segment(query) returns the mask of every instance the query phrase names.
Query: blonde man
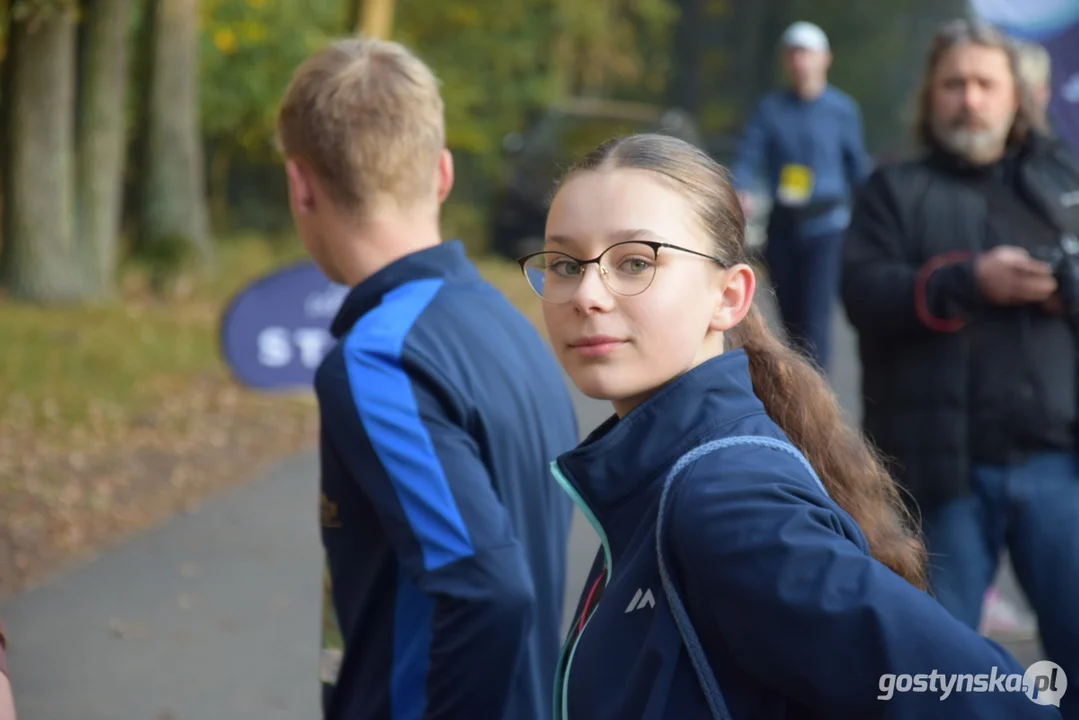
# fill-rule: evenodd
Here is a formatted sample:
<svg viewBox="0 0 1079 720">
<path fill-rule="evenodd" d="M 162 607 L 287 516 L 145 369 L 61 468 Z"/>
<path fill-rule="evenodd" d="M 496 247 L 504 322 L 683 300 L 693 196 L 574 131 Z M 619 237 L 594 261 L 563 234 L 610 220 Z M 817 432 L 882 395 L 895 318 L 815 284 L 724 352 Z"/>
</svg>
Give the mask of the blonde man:
<svg viewBox="0 0 1079 720">
<path fill-rule="evenodd" d="M 550 690 L 558 657 L 570 504 L 548 475 L 549 461 L 578 443 L 575 414 L 561 372 L 535 328 L 480 276 L 459 242 L 441 242 L 438 211 L 453 185 L 453 159 L 445 147 L 443 104 L 433 72 L 399 43 L 351 38 L 315 54 L 298 69 L 284 97 L 278 120 L 295 225 L 308 251 L 327 276 L 352 288 L 331 327 L 339 342 L 319 367 L 315 382 L 321 415 L 321 525 L 327 563 L 323 672 L 325 718 L 364 719 L 433 718 L 517 719 L 551 717 Z"/>
</svg>

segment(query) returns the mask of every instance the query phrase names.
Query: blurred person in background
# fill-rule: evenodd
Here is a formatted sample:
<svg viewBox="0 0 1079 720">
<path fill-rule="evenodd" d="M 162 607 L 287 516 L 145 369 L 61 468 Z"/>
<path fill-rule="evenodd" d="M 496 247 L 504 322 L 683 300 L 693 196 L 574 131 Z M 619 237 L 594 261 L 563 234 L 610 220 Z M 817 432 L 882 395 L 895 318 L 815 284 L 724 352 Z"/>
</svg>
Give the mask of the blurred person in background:
<svg viewBox="0 0 1079 720">
<path fill-rule="evenodd" d="M 444 106 L 433 71 L 402 45 L 373 39 L 349 39 L 316 53 L 297 69 L 279 110 L 278 131 L 285 156 L 291 208 L 299 235 L 314 260 L 330 279 L 351 288 L 330 328 L 338 341 L 319 367 L 314 383 L 321 416 L 321 527 L 328 568 L 328 601 L 324 605 L 323 694 L 326 719 L 385 720 L 392 718 L 519 720 L 551 717 L 551 690 L 560 642 L 571 504 L 550 478 L 549 462 L 579 442 L 575 413 L 561 370 L 533 324 L 479 274 L 459 241 L 442 242 L 439 217 L 454 180 L 452 157 L 445 146 Z"/>
<path fill-rule="evenodd" d="M 796 22 L 787 29 L 781 39 L 782 61 L 790 86 L 763 97 L 748 123 L 733 170 L 735 183 L 747 215 L 753 214 L 753 190 L 762 174 L 772 205 L 768 220 L 765 260 L 788 337 L 826 372 L 828 368 L 833 309 L 838 290 L 842 233 L 848 223 L 850 196 L 868 175 L 872 163 L 865 150 L 861 110 L 852 98 L 827 82 L 832 56 L 829 40 L 821 28 L 808 22 Z"/>
<path fill-rule="evenodd" d="M 1031 42 L 1016 42 L 1019 62 L 1018 68 L 1020 80 L 1025 84 L 1031 93 L 1036 105 L 1041 111 L 1043 115 L 1047 117 L 1048 107 L 1052 97 L 1051 80 L 1051 58 L 1047 50 L 1039 44 Z"/>
<path fill-rule="evenodd" d="M 925 151 L 918 159 L 877 169 L 860 194 L 845 241 L 842 293 L 848 316 L 859 334 L 865 431 L 894 463 L 897 474 L 920 509 L 930 561 L 930 586 L 940 602 L 971 627 L 978 627 L 985 593 L 993 579 L 1006 544 L 1019 581 L 1037 616 L 1046 653 L 1073 678 L 1079 677 L 1079 465 L 1076 454 L 1077 352 L 1074 317 L 1062 307 L 1075 293 L 1061 266 L 1044 260 L 1060 253 L 1079 229 L 1079 170 L 1065 150 L 1044 135 L 1040 111 L 1018 80 L 1019 59 L 1013 45 L 993 27 L 964 19 L 943 24 L 934 38 L 925 71 L 916 134 Z M 1063 717 L 1079 718 L 1079 693 L 1064 697 Z"/>
</svg>

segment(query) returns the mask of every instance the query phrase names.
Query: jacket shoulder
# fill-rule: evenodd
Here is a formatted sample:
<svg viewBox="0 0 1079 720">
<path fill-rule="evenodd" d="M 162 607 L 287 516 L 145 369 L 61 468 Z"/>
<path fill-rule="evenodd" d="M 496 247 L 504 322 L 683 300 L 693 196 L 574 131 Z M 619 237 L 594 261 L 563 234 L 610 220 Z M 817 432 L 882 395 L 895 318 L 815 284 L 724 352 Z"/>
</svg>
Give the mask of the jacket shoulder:
<svg viewBox="0 0 1079 720">
<path fill-rule="evenodd" d="M 681 536 L 698 534 L 694 528 L 717 517 L 718 505 L 723 504 L 738 509 L 739 522 L 755 523 L 743 513 L 758 513 L 762 516 L 793 515 L 807 510 L 822 523 L 837 533 L 854 541 L 864 551 L 868 551 L 864 536 L 853 519 L 831 497 L 805 458 L 777 429 L 776 434 L 728 436 L 707 442 L 681 457 L 681 477 L 674 478 L 669 509 L 671 527 L 679 527 Z"/>
<path fill-rule="evenodd" d="M 931 170 L 923 160 L 904 160 L 877 165 L 859 190 L 856 197 L 860 203 L 883 204 L 896 208 L 915 198 L 931 182 Z"/>
<path fill-rule="evenodd" d="M 753 432 L 738 432 L 711 439 L 685 453 L 672 470 L 684 474 L 684 484 L 690 495 L 697 493 L 708 494 L 710 488 L 721 488 L 726 492 L 739 492 L 743 490 L 771 492 L 768 488 L 785 488 L 814 502 L 828 500 L 828 496 L 808 462 L 777 428 L 771 433 L 768 428 Z"/>
<path fill-rule="evenodd" d="M 387 293 L 380 304 L 363 315 L 325 356 L 315 374 L 315 390 L 320 403 L 327 409 L 338 408 L 342 402 L 353 401 L 356 393 L 365 393 L 388 383 L 399 385 L 404 382 L 421 381 L 426 384 L 440 385 L 437 368 L 423 366 L 423 354 L 409 351 L 416 343 L 417 330 L 429 322 L 425 318 L 438 303 L 445 284 L 441 278 L 426 278 L 406 283 Z"/>
<path fill-rule="evenodd" d="M 857 101 L 850 95 L 844 91 L 834 86 L 829 86 L 828 93 L 829 98 L 834 105 L 844 110 L 852 112 L 860 112 L 860 107 Z"/>
<path fill-rule="evenodd" d="M 871 174 L 870 181 L 878 183 L 893 190 L 915 179 L 928 176 L 930 170 L 923 159 L 908 159 L 879 164 Z"/>
</svg>

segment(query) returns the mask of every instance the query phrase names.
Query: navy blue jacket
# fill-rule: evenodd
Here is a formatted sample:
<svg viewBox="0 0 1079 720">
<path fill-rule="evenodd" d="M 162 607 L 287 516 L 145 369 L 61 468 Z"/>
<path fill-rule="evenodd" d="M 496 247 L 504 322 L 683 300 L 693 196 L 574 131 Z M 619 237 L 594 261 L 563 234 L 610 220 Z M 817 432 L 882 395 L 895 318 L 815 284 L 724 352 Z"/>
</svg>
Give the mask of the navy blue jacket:
<svg viewBox="0 0 1079 720">
<path fill-rule="evenodd" d="M 810 718 L 1013 719 L 1059 717 L 1055 707 L 1036 705 L 1021 692 L 953 693 L 942 702 L 940 692 L 895 692 L 889 701 L 879 699 L 884 674 L 966 673 L 992 675 L 1025 672 L 1004 650 L 952 617 L 939 603 L 869 556 L 866 539 L 852 518 L 827 497 L 797 457 L 768 447 L 741 445 L 720 449 L 689 464 L 671 494 L 665 524 L 672 573 L 734 720 Z M 737 349 L 710 360 L 676 380 L 618 421 L 612 417 L 579 447 L 557 459 L 556 475 L 593 523 L 603 542 L 558 668 L 555 688 L 556 720 L 704 720 L 711 717 L 664 595 L 658 570 L 655 535 L 658 499 L 666 474 L 682 454 L 703 443 L 725 437 L 754 435 L 786 440 L 752 390 L 746 353 Z M 591 594 L 590 611 L 582 622 L 585 600 Z"/>
<path fill-rule="evenodd" d="M 560 642 L 567 544 L 572 504 L 549 478 L 549 463 L 579 441 L 576 418 L 562 372 L 534 327 L 473 267 L 459 242 L 448 242 L 401 259 L 360 284 L 348 295 L 331 328 L 339 341 L 316 372 L 316 389 L 321 411 L 322 535 L 332 587 L 332 604 L 327 605 L 325 635 L 330 637 L 335 613 L 344 648 L 335 688 L 324 678 L 325 717 L 336 720 L 474 719 L 495 720 L 551 717 L 550 690 Z"/>
</svg>

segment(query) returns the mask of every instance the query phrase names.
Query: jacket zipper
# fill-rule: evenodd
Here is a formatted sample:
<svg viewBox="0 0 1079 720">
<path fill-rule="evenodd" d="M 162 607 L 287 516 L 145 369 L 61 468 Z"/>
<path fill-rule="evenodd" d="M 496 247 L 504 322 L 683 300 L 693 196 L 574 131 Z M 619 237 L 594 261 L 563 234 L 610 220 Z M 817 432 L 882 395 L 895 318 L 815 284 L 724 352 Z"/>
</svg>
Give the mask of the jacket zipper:
<svg viewBox="0 0 1079 720">
<path fill-rule="evenodd" d="M 553 708 L 554 712 L 554 720 L 567 720 L 568 695 L 567 691 L 569 675 L 572 665 L 573 656 L 595 609 L 585 620 L 579 632 L 575 633 L 571 630 L 562 648 L 555 675 Z M 593 512 L 562 471 L 556 460 L 551 465 L 551 471 L 556 480 L 587 518 L 599 537 L 605 554 L 605 567 L 604 588 L 608 584 L 613 570 L 610 547 L 606 534 Z M 588 612 L 586 607 L 583 612 Z"/>
</svg>

